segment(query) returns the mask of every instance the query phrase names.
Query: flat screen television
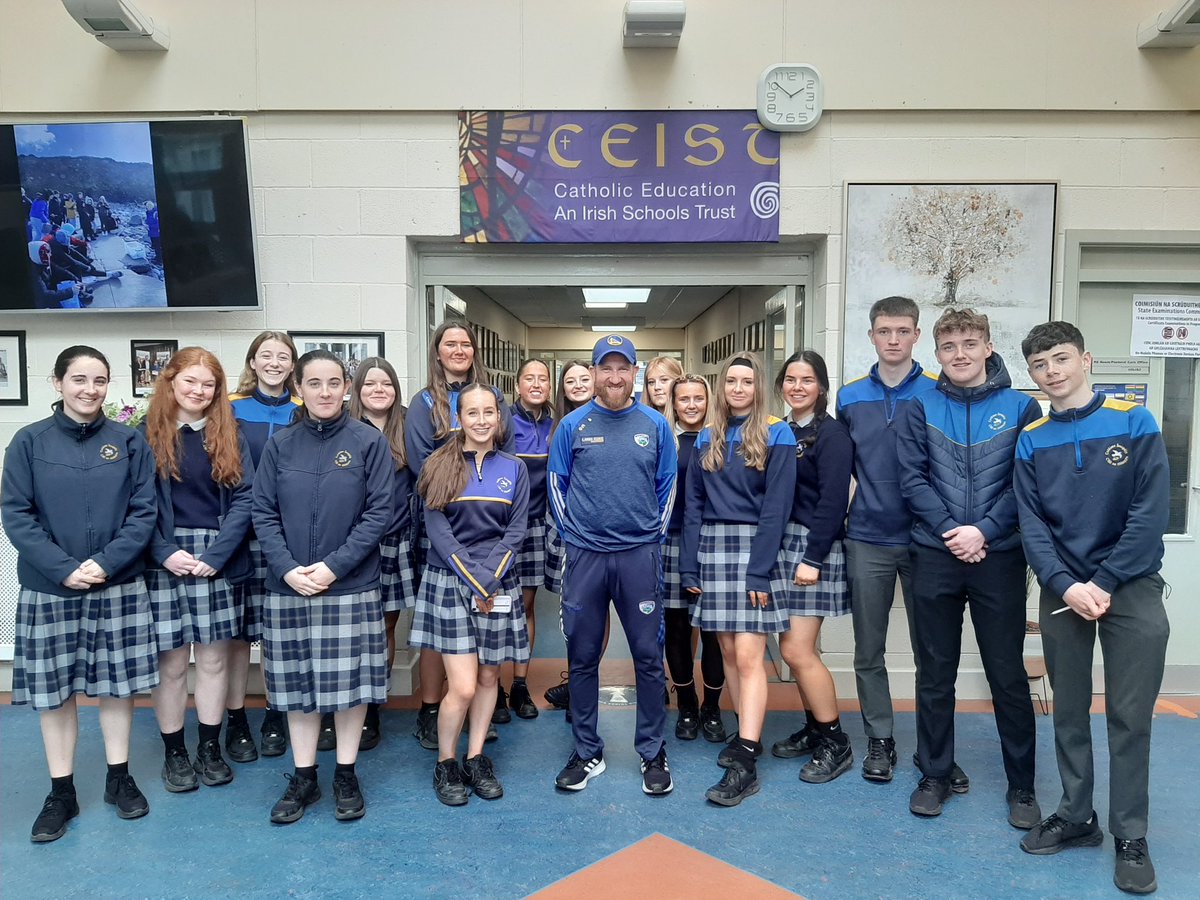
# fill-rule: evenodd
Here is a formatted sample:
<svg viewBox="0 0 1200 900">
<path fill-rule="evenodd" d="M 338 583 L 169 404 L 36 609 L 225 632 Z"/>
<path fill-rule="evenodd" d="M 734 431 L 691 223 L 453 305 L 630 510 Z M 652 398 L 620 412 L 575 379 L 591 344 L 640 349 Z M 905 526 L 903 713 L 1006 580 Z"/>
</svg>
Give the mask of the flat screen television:
<svg viewBox="0 0 1200 900">
<path fill-rule="evenodd" d="M 240 310 L 261 308 L 256 261 L 246 135 L 242 118 L 213 117 L 198 119 L 0 125 L 0 312 L 52 311 L 75 314 L 87 311 Z"/>
</svg>

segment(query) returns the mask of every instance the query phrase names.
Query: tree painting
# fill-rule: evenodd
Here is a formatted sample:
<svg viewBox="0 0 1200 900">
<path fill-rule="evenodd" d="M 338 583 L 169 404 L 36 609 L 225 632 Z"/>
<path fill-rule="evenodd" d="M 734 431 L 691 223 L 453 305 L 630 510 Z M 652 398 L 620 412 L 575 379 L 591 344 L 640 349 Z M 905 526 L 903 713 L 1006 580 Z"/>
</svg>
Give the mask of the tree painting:
<svg viewBox="0 0 1200 900">
<path fill-rule="evenodd" d="M 909 195 L 898 200 L 884 234 L 888 261 L 941 280 L 944 291 L 938 303 L 947 306 L 955 304 L 960 284 L 969 276 L 1003 264 L 1017 257 L 1027 248 L 1020 228 L 1024 215 L 1021 209 L 1009 203 L 995 190 L 973 187 L 915 187 Z"/>
</svg>

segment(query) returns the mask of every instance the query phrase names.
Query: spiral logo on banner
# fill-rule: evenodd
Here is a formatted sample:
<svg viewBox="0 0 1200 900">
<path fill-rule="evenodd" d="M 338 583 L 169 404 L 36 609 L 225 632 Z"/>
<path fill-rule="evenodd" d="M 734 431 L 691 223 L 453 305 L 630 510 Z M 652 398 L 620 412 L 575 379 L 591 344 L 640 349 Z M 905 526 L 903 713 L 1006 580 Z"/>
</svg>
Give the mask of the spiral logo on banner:
<svg viewBox="0 0 1200 900">
<path fill-rule="evenodd" d="M 752 212 L 761 219 L 769 219 L 778 214 L 780 203 L 779 192 L 780 194 L 779 182 L 765 181 L 755 185 L 751 191 L 750 202 Z"/>
</svg>

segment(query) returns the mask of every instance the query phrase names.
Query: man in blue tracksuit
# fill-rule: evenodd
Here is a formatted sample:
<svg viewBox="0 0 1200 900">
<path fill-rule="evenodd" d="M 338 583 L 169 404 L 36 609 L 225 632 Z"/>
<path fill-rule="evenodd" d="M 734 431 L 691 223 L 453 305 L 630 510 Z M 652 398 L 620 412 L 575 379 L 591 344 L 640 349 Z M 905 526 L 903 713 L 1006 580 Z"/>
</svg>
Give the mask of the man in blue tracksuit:
<svg viewBox="0 0 1200 900">
<path fill-rule="evenodd" d="M 637 693 L 636 748 L 642 759 L 643 789 L 647 794 L 664 795 L 673 789 L 663 742 L 665 721 L 660 545 L 670 518 L 677 472 L 677 449 L 668 423 L 657 411 L 631 401 L 637 366 L 635 345 L 622 335 L 611 335 L 598 340 L 591 359 L 595 398 L 563 419 L 552 440 L 547 471 L 552 512 L 567 549 L 561 610 L 568 655 L 570 697 L 575 748 L 555 784 L 563 790 L 580 790 L 604 770 L 603 743 L 597 732 L 599 668 L 610 601 L 614 604 L 626 634 L 635 665 Z"/>
<path fill-rule="evenodd" d="M 845 542 L 855 646 L 854 665 L 858 697 L 868 745 L 862 768 L 863 778 L 878 782 L 891 782 L 897 759 L 893 734 L 893 708 L 885 656 L 889 619 L 899 577 L 915 659 L 915 636 L 909 551 L 911 519 L 899 487 L 896 436 L 907 406 L 918 396 L 935 388 L 937 379 L 912 358 L 913 348 L 920 336 L 918 305 L 908 297 L 890 296 L 871 305 L 869 336 L 879 359 L 867 375 L 846 383 L 837 394 L 837 418 L 849 428 L 854 444 L 854 474 L 857 486 L 850 508 Z M 961 793 L 968 785 L 960 769 L 952 786 Z"/>
<path fill-rule="evenodd" d="M 908 407 L 899 434 L 900 487 L 912 513 L 912 575 L 919 669 L 917 725 L 919 763 L 923 776 L 909 800 L 912 814 L 937 817 L 950 795 L 954 755 L 955 684 L 960 660 L 963 611 L 969 605 L 981 659 L 991 694 L 1007 780 L 1008 823 L 1028 830 L 1042 818 L 1034 795 L 1035 723 L 1023 661 L 1026 583 L 1012 479 L 1015 444 L 1020 430 L 1041 416 L 1037 402 L 1014 389 L 1001 357 L 993 352 L 988 317 L 968 309 L 947 309 L 934 326 L 935 353 L 943 368 L 936 390 L 924 393 Z"/>
<path fill-rule="evenodd" d="M 1015 483 L 1024 549 L 1041 585 L 1040 619 L 1048 672 L 1054 692 L 1055 743 L 1064 794 L 1056 812 L 1025 835 L 1021 849 L 1041 856 L 1075 846 L 1097 846 L 1104 840 L 1093 806 L 1093 764 L 1090 714 L 1094 644 L 1099 633 L 1105 668 L 1105 703 L 1110 763 L 1109 826 L 1116 850 L 1115 885 L 1132 894 L 1156 890 L 1155 872 L 1146 846 L 1151 722 L 1164 671 L 1169 625 L 1163 601 L 1164 581 L 1159 574 L 1169 513 L 1169 467 L 1162 435 L 1151 413 L 1143 407 L 1093 392 L 1086 377 L 1092 361 L 1079 329 L 1067 322 L 1051 322 L 1035 327 L 1021 344 L 1032 378 L 1050 399 L 1051 413 L 1024 429 L 1017 443 Z"/>
</svg>

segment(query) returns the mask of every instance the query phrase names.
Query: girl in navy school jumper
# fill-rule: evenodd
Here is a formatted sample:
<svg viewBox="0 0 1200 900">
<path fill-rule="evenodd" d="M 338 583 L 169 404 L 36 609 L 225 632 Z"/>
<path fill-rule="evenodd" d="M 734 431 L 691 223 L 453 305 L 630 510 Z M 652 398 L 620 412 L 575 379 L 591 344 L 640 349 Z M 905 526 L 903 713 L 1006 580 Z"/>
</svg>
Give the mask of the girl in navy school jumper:
<svg viewBox="0 0 1200 900">
<path fill-rule="evenodd" d="M 462 427 L 454 437 L 431 455 L 417 483 L 425 505 L 426 525 L 431 545 L 422 577 L 410 639 L 411 645 L 433 649 L 443 656 L 449 683 L 437 720 L 438 758 L 433 779 L 438 800 L 452 806 L 466 804 L 468 787 L 482 799 L 497 799 L 504 793 L 490 760 L 482 751 L 497 692 L 499 665 L 505 661 L 528 662 L 529 650 L 523 605 L 516 595 L 519 584 L 513 564 L 525 538 L 528 513 L 529 481 L 524 462 L 495 448 L 502 440 L 502 422 L 494 392 L 488 385 L 468 385 L 459 392 L 457 410 Z M 456 757 L 460 732 L 469 713 L 468 749 L 460 769 Z M 496 608 L 502 596 L 508 609 Z"/>
<path fill-rule="evenodd" d="M 276 431 L 290 425 L 299 403 L 292 390 L 296 348 L 287 332 L 263 331 L 252 340 L 247 350 L 244 367 L 235 392 L 229 395 L 240 430 L 248 441 L 253 465 L 257 467 L 267 441 Z M 230 645 L 229 678 L 225 747 L 230 758 L 238 762 L 253 762 L 258 756 L 245 714 L 244 705 L 249 673 L 251 644 L 262 637 L 262 610 L 265 593 L 266 564 L 258 541 L 251 530 L 249 549 L 252 571 L 251 577 L 233 588 L 243 613 L 241 632 Z M 268 698 L 261 729 L 261 746 L 264 757 L 282 756 L 287 746 L 283 715 L 271 707 Z"/>
<path fill-rule="evenodd" d="M 405 438 L 408 463 L 414 478 L 419 477 L 424 462 L 433 451 L 445 443 L 459 428 L 456 410 L 458 392 L 466 383 L 487 384 L 487 377 L 476 351 L 478 345 L 474 332 L 465 321 L 446 320 L 434 330 L 429 347 L 426 386 L 413 401 L 405 419 Z M 425 749 L 437 749 L 436 717 L 445 682 L 445 670 L 436 652 L 426 649 L 420 653 L 419 672 L 421 705 L 414 735 Z M 506 437 L 502 449 L 511 452 L 513 431 L 510 411 L 499 392 L 494 389 Z M 427 544 L 427 537 L 421 537 L 418 551 L 418 561 Z"/>
<path fill-rule="evenodd" d="M 214 354 L 197 346 L 176 351 L 160 374 L 142 427 L 157 464 L 158 523 L 149 549 L 152 565 L 148 573 L 159 648 L 160 683 L 153 693 L 155 711 L 165 748 L 162 782 L 169 792 L 195 791 L 199 779 L 209 786 L 227 784 L 234 774 L 220 752 L 219 736 L 226 705 L 230 643 L 239 631 L 243 615 L 230 584 L 250 576 L 250 559 L 245 545 L 250 523 L 254 471 L 247 442 L 241 437 L 225 392 L 225 373 Z M 194 765 L 189 759 L 184 740 L 189 657 L 195 652 L 195 703 L 200 740 Z"/>
<path fill-rule="evenodd" d="M 522 364 L 517 377 L 517 400 L 513 408 L 513 420 L 515 455 L 525 463 L 530 481 L 528 528 L 516 565 L 526 619 L 531 654 L 536 635 L 535 602 L 538 587 L 544 585 L 549 575 L 548 537 L 555 530 L 547 501 L 546 476 L 550 436 L 554 425 L 550 370 L 547 363 L 539 359 L 529 359 Z M 514 663 L 512 689 L 507 705 L 521 718 L 532 719 L 539 714 L 527 687 L 528 663 Z M 508 722 L 510 717 L 505 705 L 505 690 L 500 686 L 494 722 Z"/>
<path fill-rule="evenodd" d="M 50 842 L 64 835 L 67 821 L 80 813 L 72 780 L 78 731 L 77 693 L 98 698 L 108 770 L 104 796 L 121 818 L 136 818 L 147 814 L 149 805 L 128 771 L 128 750 L 134 694 L 157 685 L 157 652 L 148 594 L 143 577 L 144 551 L 153 531 L 156 515 L 153 457 L 140 433 L 104 418 L 102 409 L 110 379 L 109 363 L 97 349 L 73 345 L 57 355 L 52 384 L 62 397 L 50 417 L 20 429 L 5 452 L 1 508 L 4 531 L 17 552 L 18 597 L 12 679 L 12 704 L 30 704 L 37 709 L 52 787 L 30 833 L 33 842 Z"/>
<path fill-rule="evenodd" d="M 714 413 L 697 440 L 689 470 L 680 566 L 683 588 L 700 595 L 691 624 L 717 633 L 739 723 L 738 733 L 717 760 L 727 768 L 720 782 L 708 790 L 706 797 L 718 805 L 732 806 L 759 790 L 756 766 L 767 699 L 766 676 L 762 664 L 768 634 L 787 630 L 787 616 L 779 599 L 772 596 L 773 584 L 782 575 L 782 542 L 795 487 L 795 439 L 785 422 L 767 414 L 767 384 L 760 361 L 751 353 L 740 353 L 725 364 L 719 377 Z"/>
<path fill-rule="evenodd" d="M 386 437 L 375 429 L 350 417 L 341 402 L 349 386 L 344 363 L 325 349 L 305 353 L 297 362 L 297 384 L 305 410 L 297 422 L 270 438 L 254 480 L 254 523 L 268 566 L 263 642 L 267 685 L 275 707 L 287 713 L 295 769 L 288 788 L 271 811 L 271 821 L 281 825 L 296 821 L 322 795 L 316 779 L 316 754 L 322 713 L 333 712 L 338 736 L 333 790 L 337 820 L 357 819 L 365 814 L 365 804 L 354 768 L 368 704 L 386 702 L 387 672 L 380 581 L 380 545 L 392 520 L 394 461 Z"/>
<path fill-rule="evenodd" d="M 384 616 L 389 684 L 396 647 L 395 631 L 402 611 L 415 607 L 416 576 L 412 537 L 412 506 L 414 478 L 408 465 L 404 437 L 405 408 L 402 404 L 398 376 L 393 366 L 382 357 L 372 356 L 361 361 L 352 381 L 349 405 L 350 416 L 374 427 L 387 438 L 393 461 L 393 517 L 381 545 L 381 592 Z M 360 751 L 373 749 L 380 741 L 379 704 L 370 703 L 360 742 Z"/>
<path fill-rule="evenodd" d="M 802 767 L 799 778 L 808 783 L 827 783 L 849 769 L 854 759 L 849 740 L 840 725 L 835 684 L 818 651 L 819 630 L 825 617 L 844 615 L 851 611 L 843 543 L 854 448 L 847 426 L 828 415 L 829 380 L 825 360 L 813 350 L 794 352 L 782 365 L 774 385 L 790 409 L 787 421 L 797 441 L 795 497 L 785 535 L 784 551 L 787 564 L 774 595 L 788 612 L 790 628 L 780 638 L 780 652 L 794 674 L 806 718 L 805 728 L 772 746 L 773 755 L 789 759 L 812 752 L 812 760 Z"/>
<path fill-rule="evenodd" d="M 665 655 L 675 690 L 679 712 L 675 730 L 676 738 L 694 741 L 702 731 L 707 741 L 720 742 L 727 738 L 719 706 L 725 678 L 720 648 L 715 633 L 703 630 L 700 636 L 703 649 L 701 661 L 705 692 L 703 706 L 699 701 L 695 685 L 694 632 L 690 615 L 697 595 L 683 590 L 680 583 L 679 556 L 686 498 L 686 480 L 695 442 L 706 420 L 710 404 L 708 386 L 704 378 L 693 374 L 681 375 L 669 388 L 666 415 L 676 437 L 679 459 L 676 486 L 676 499 L 663 548 L 664 607 L 665 619 Z"/>
</svg>

